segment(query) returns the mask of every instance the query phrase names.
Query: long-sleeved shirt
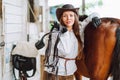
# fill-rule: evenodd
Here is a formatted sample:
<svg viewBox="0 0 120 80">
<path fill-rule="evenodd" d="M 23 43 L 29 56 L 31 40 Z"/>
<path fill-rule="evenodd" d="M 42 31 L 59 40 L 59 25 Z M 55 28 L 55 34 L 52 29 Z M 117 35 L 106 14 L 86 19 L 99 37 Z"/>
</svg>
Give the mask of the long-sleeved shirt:
<svg viewBox="0 0 120 80">
<path fill-rule="evenodd" d="M 77 57 L 78 53 L 78 42 L 76 37 L 75 36 L 74 32 L 71 30 L 72 31 L 68 31 L 63 34 L 60 34 L 60 40 L 57 46 L 58 50 L 58 56 L 60 56 L 66 58 L 70 58 L 72 59 Z M 75 60 L 68 60 L 66 63 L 66 60 L 62 58 L 59 58 L 57 65 L 58 67 L 58 75 L 65 76 L 69 75 L 73 75 L 74 73 L 77 69 L 75 62 Z M 85 21 L 80 22 L 80 27 L 79 25 L 80 29 L 80 34 L 83 44 L 84 42 L 84 31 L 87 24 L 91 21 L 92 21 L 92 18 L 97 16 L 95 13 L 90 15 L 84 20 Z M 50 61 L 52 64 L 53 57 L 52 59 L 53 54 L 52 54 L 54 50 L 55 41 L 56 41 L 58 33 L 56 32 L 57 33 L 53 33 L 52 36 L 52 42 L 51 55 L 49 59 L 49 63 Z M 45 70 L 50 73 L 55 74 L 55 72 L 50 71 L 53 69 L 49 68 L 46 67 Z M 66 71 L 65 69 L 66 67 Z"/>
</svg>

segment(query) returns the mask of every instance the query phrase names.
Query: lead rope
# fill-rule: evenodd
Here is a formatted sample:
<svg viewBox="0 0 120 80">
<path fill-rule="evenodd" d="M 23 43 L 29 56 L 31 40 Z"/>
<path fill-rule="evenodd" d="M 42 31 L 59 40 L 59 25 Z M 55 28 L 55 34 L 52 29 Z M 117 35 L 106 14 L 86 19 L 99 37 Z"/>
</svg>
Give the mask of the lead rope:
<svg viewBox="0 0 120 80">
<path fill-rule="evenodd" d="M 48 45 L 45 52 L 45 60 L 44 58 L 45 64 L 46 62 L 49 66 L 49 57 L 51 53 L 51 49 L 52 41 L 51 36 L 52 38 L 52 34 L 50 34 L 49 37 L 48 41 Z M 54 27 L 52 27 L 50 31 L 51 33 L 53 31 Z M 49 67 L 48 65 L 47 67 Z"/>
<path fill-rule="evenodd" d="M 48 45 L 45 52 L 45 63 L 47 63 L 49 65 L 49 57 L 51 53 L 51 43 L 52 45 L 51 35 L 49 36 Z M 48 66 L 48 67 L 49 67 L 50 66 Z"/>
<path fill-rule="evenodd" d="M 59 59 L 58 54 L 58 50 L 57 46 L 59 41 L 60 41 L 59 35 L 58 33 L 57 39 L 55 43 L 54 50 L 53 59 L 53 63 L 51 64 L 49 64 L 49 58 L 51 50 L 51 42 L 52 44 L 51 40 L 51 36 L 53 35 L 49 36 L 49 38 L 48 43 L 49 41 L 48 46 L 45 52 L 47 53 L 45 53 L 45 57 L 46 63 L 45 61 L 46 65 L 45 66 L 49 68 L 50 67 L 52 67 L 52 72 L 56 71 L 55 72 L 55 73 L 56 78 L 55 76 L 56 79 L 54 80 L 58 80 L 58 75 L 57 77 L 58 73 L 58 68 L 57 64 Z M 49 75 L 48 78 L 49 80 Z"/>
<path fill-rule="evenodd" d="M 59 41 L 60 41 L 59 34 L 57 35 L 57 39 L 55 43 L 54 50 L 53 61 L 54 61 L 56 57 L 56 64 L 53 66 L 56 67 L 56 80 L 58 80 L 58 68 L 57 64 L 59 59 L 58 54 L 58 50 L 57 46 Z"/>
<path fill-rule="evenodd" d="M 57 64 L 59 59 L 58 56 L 58 50 L 57 45 L 60 39 L 59 37 L 59 33 L 58 35 L 55 43 L 54 49 L 53 60 L 53 64 L 49 64 L 49 58 L 51 53 L 52 39 L 51 40 L 52 34 L 50 34 L 49 37 L 48 41 L 48 45 L 45 52 L 45 57 L 44 62 L 45 60 L 45 66 L 49 68 L 50 67 L 52 67 L 52 72 L 54 72 L 55 70 L 56 78 L 55 76 L 56 80 L 58 80 L 58 76 L 57 78 L 58 72 L 58 68 Z M 53 28 L 49 31 L 52 32 L 54 27 L 51 27 Z M 49 74 L 47 78 L 49 80 Z"/>
</svg>

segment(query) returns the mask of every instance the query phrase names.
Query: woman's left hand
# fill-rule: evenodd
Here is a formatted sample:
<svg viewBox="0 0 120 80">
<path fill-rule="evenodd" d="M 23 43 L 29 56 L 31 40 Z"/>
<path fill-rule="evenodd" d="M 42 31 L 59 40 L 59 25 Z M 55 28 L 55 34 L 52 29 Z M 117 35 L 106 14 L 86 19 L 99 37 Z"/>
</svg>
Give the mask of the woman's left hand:
<svg viewBox="0 0 120 80">
<path fill-rule="evenodd" d="M 92 22 L 93 26 L 97 28 L 97 26 L 98 28 L 101 23 L 101 19 L 97 17 L 93 17 L 92 20 Z"/>
</svg>

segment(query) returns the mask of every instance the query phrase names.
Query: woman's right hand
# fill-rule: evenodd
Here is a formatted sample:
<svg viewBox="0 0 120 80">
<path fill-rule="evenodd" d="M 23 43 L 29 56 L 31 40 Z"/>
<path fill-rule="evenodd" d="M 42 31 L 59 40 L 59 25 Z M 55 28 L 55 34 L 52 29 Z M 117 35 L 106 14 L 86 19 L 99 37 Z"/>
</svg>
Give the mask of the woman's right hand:
<svg viewBox="0 0 120 80">
<path fill-rule="evenodd" d="M 54 30 L 54 28 L 57 29 L 58 32 L 60 28 L 60 24 L 56 21 L 54 21 L 53 24 L 50 25 L 53 27 Z"/>
</svg>

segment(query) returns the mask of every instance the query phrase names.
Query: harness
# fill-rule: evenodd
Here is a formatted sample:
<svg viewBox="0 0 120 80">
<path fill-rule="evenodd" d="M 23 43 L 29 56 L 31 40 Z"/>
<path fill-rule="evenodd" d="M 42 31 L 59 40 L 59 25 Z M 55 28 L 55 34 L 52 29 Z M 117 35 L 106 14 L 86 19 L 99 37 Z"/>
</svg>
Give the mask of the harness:
<svg viewBox="0 0 120 80">
<path fill-rule="evenodd" d="M 48 45 L 45 52 L 45 67 L 50 68 L 52 68 L 52 72 L 54 72 L 56 73 L 56 79 L 57 77 L 58 72 L 58 68 L 57 64 L 59 59 L 58 55 L 58 51 L 57 47 L 58 43 L 60 40 L 59 35 L 57 35 L 57 37 L 54 48 L 53 61 L 53 62 L 54 63 L 50 64 L 49 59 L 51 53 L 52 39 L 51 40 L 52 35 L 49 35 Z M 57 72 L 55 72 L 55 71 L 56 71 Z"/>
</svg>

